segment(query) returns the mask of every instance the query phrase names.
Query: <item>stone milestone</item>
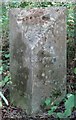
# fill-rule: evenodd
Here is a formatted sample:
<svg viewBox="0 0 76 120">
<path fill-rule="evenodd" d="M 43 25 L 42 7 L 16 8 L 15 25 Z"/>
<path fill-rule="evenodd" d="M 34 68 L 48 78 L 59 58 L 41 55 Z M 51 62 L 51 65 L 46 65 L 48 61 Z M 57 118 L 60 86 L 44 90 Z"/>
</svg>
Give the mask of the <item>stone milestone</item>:
<svg viewBox="0 0 76 120">
<path fill-rule="evenodd" d="M 66 8 L 64 7 L 49 7 L 47 8 L 31 8 L 27 9 L 15 8 L 11 9 L 9 13 L 9 19 L 10 39 L 10 66 L 11 78 L 12 84 L 10 90 L 10 96 L 11 102 L 15 105 L 25 109 L 28 114 L 34 114 L 40 112 L 41 112 L 41 110 L 40 106 L 43 100 L 50 97 L 52 101 L 52 104 L 56 102 L 57 101 L 61 101 L 64 96 L 65 96 L 66 92 L 66 16 L 65 11 L 66 13 Z"/>
</svg>

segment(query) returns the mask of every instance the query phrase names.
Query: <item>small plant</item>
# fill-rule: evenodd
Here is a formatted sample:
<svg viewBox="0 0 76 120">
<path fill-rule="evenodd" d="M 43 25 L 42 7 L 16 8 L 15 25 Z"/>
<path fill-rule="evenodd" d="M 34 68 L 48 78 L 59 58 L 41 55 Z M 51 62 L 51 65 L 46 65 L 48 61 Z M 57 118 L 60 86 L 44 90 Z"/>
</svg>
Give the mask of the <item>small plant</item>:
<svg viewBox="0 0 76 120">
<path fill-rule="evenodd" d="M 54 103 L 52 107 L 51 99 L 49 98 L 45 100 L 45 104 L 47 106 L 45 107 L 50 106 L 50 110 L 48 110 L 48 115 L 56 114 L 55 115 L 57 116 L 55 117 L 62 118 L 66 118 L 71 115 L 73 108 L 76 107 L 74 103 L 75 101 L 74 102 L 75 95 L 71 94 L 67 94 L 67 100 L 66 98 L 64 103 L 65 109 L 65 111 L 63 112 L 55 112 L 55 111 L 59 105 L 59 103 L 57 104 Z"/>
<path fill-rule="evenodd" d="M 62 113 L 57 113 L 57 116 L 60 118 L 66 118 L 71 115 L 73 107 L 75 107 L 76 107 L 76 106 L 74 106 L 74 101 L 75 103 L 74 98 L 75 96 L 72 94 L 68 94 L 67 96 L 68 100 L 67 98 L 64 104 L 65 104 L 65 111 Z"/>
</svg>

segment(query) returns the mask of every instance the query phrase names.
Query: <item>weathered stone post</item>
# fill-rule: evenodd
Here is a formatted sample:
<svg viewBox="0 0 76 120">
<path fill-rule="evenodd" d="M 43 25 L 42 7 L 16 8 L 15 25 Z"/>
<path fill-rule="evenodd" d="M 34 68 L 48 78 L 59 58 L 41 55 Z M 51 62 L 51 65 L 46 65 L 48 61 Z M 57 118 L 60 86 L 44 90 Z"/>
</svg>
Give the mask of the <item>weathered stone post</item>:
<svg viewBox="0 0 76 120">
<path fill-rule="evenodd" d="M 15 105 L 19 106 L 22 108 L 27 110 L 27 113 L 36 113 L 40 111 L 40 107 L 41 101 L 45 99 L 46 98 L 51 96 L 52 102 L 57 101 L 61 101 L 61 99 L 65 96 L 66 92 L 66 16 L 65 14 L 66 8 L 62 7 L 52 7 L 50 8 L 35 8 L 26 10 L 26 9 L 15 8 L 10 10 L 10 55 L 11 53 L 10 62 L 10 69 L 12 81 L 12 85 L 10 90 L 10 94 L 11 102 Z"/>
</svg>

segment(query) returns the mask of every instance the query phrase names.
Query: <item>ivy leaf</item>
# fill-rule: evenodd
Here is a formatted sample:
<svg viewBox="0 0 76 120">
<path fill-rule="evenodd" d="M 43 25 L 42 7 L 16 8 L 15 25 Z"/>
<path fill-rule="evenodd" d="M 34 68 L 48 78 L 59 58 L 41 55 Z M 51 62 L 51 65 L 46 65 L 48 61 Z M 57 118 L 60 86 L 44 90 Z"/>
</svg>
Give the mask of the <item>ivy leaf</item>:
<svg viewBox="0 0 76 120">
<path fill-rule="evenodd" d="M 65 119 L 66 118 L 71 115 L 72 110 L 70 109 L 66 109 L 63 115 L 64 115 Z"/>
<path fill-rule="evenodd" d="M 51 101 L 51 98 L 47 98 L 45 101 L 45 103 L 47 106 L 50 105 Z"/>
<path fill-rule="evenodd" d="M 74 107 L 74 95 L 72 94 L 68 94 L 67 96 L 68 98 L 65 103 L 65 108 L 68 109 L 66 108 L 70 109 Z"/>
<path fill-rule="evenodd" d="M 54 113 L 52 112 L 54 111 L 50 110 L 48 111 L 48 115 L 50 115 Z"/>
<path fill-rule="evenodd" d="M 57 106 L 53 106 L 51 109 L 51 110 L 48 111 L 48 115 L 50 115 L 56 110 Z"/>
<path fill-rule="evenodd" d="M 64 118 L 64 114 L 59 112 L 58 114 L 57 112 L 57 116 L 60 118 Z"/>
<path fill-rule="evenodd" d="M 59 113 L 61 112 L 57 113 L 57 115 L 60 119 L 61 118 L 66 118 L 71 115 L 72 109 L 74 106 L 74 95 L 72 94 L 67 94 L 67 98 L 68 98 L 65 103 L 65 107 L 66 109 L 64 113 Z"/>
<path fill-rule="evenodd" d="M 66 109 L 64 113 L 59 113 L 61 112 L 57 113 L 57 115 L 60 119 L 61 118 L 66 118 L 71 115 L 71 109 L 67 109 L 67 111 Z"/>
<path fill-rule="evenodd" d="M 71 115 L 71 109 L 67 109 L 67 111 L 66 109 L 64 113 L 59 113 L 61 112 L 57 113 L 57 115 L 60 119 L 61 118 L 66 118 Z"/>
</svg>

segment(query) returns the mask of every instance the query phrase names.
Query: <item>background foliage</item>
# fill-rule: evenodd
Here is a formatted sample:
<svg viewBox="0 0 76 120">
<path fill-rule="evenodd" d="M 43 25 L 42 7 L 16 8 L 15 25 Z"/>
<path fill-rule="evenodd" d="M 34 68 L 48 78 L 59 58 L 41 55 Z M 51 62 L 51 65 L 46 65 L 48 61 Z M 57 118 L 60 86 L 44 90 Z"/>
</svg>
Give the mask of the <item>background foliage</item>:
<svg viewBox="0 0 76 120">
<path fill-rule="evenodd" d="M 66 22 L 67 28 L 67 42 L 66 40 L 67 46 L 67 84 L 66 82 L 67 86 L 67 93 L 71 93 L 69 94 L 67 94 L 67 99 L 63 100 L 65 101 L 65 108 L 66 108 L 64 112 L 65 113 L 58 113 L 56 114 L 59 118 L 66 117 L 70 115 L 72 110 L 74 107 L 74 102 L 75 88 L 75 84 L 76 68 L 75 64 L 76 60 L 76 56 L 75 53 L 76 55 L 75 38 L 75 30 L 76 22 L 75 24 L 76 18 L 75 19 L 76 12 L 75 7 L 76 9 L 76 5 L 75 3 L 71 3 L 55 2 L 20 2 L 20 3 L 14 0 L 14 1 L 6 3 L 2 3 L 2 7 L 1 5 L 0 10 L 2 18 L 0 20 L 0 26 L 2 29 L 1 33 L 2 37 L 2 50 L 0 52 L 2 55 L 2 60 L 1 58 L 0 62 L 2 62 L 2 65 L 0 67 L 0 73 L 2 76 L 2 80 L 0 80 L 0 87 L 2 87 L 2 89 L 1 93 L 6 96 L 7 100 L 8 99 L 8 95 L 7 97 L 6 94 L 8 91 L 8 87 L 10 87 L 11 81 L 10 70 L 9 72 L 10 65 L 9 58 L 10 60 L 9 45 L 9 15 L 8 17 L 9 9 L 12 8 L 27 8 L 25 9 L 36 7 L 48 7 L 55 6 L 53 7 L 58 6 L 62 6 L 67 8 L 67 14 L 66 12 L 67 16 Z M 58 105 L 52 105 L 54 106 L 50 107 L 50 110 L 48 110 L 48 114 L 53 114 L 56 109 Z M 50 98 L 49 98 L 47 99 L 46 99 L 44 103 L 45 103 L 45 107 L 48 106 L 50 106 L 51 102 Z M 5 98 L 4 100 L 6 102 L 7 102 Z M 68 110 L 69 108 L 69 112 Z"/>
</svg>

